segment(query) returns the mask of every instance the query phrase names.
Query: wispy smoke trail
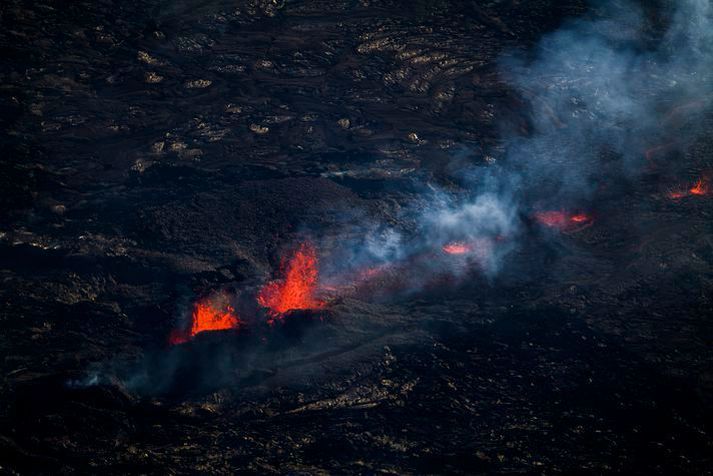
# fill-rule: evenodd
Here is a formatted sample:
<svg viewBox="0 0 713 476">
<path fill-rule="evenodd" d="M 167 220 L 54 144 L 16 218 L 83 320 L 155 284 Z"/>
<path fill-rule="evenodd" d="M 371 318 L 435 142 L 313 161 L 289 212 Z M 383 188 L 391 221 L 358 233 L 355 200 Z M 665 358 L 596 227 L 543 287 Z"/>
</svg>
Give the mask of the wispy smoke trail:
<svg viewBox="0 0 713 476">
<path fill-rule="evenodd" d="M 713 98 L 713 23 L 711 3 L 707 0 L 683 0 L 664 7 L 660 18 L 672 18 L 668 25 L 656 27 L 637 4 L 629 2 L 599 2 L 590 18 L 570 21 L 554 32 L 543 37 L 533 50 L 524 55 L 503 57 L 500 63 L 502 75 L 529 104 L 530 133 L 526 136 L 503 133 L 507 154 L 497 167 L 481 167 L 467 173 L 479 183 L 472 190 L 472 199 L 460 202 L 442 197 L 423 213 L 424 239 L 431 246 L 434 242 L 483 236 L 514 235 L 520 227 L 520 217 L 539 207 L 552 208 L 577 206 L 592 199 L 598 184 L 641 174 L 646 161 L 644 150 L 653 145 L 672 142 L 682 148 L 699 133 L 697 118 L 708 109 Z M 486 268 L 489 273 L 496 271 L 509 248 L 493 258 Z M 513 129 L 504 123 L 503 132 Z"/>
<path fill-rule="evenodd" d="M 503 56 L 499 69 L 514 90 L 529 102 L 530 133 L 523 135 L 510 134 L 514 128 L 504 123 L 502 140 L 507 153 L 495 166 L 474 167 L 463 174 L 471 190 L 458 196 L 439 189 L 422 195 L 418 204 L 403 212 L 402 222 L 416 223 L 407 231 L 382 223 L 362 227 L 365 216 L 355 212 L 354 222 L 360 223 L 335 245 L 333 236 L 315 240 L 319 249 L 332 248 L 329 258 L 321 263 L 325 282 L 363 267 L 417 263 L 398 277 L 417 290 L 428 280 L 431 256 L 451 241 L 482 248 L 488 256 L 477 255 L 481 272 L 492 277 L 505 265 L 505 258 L 516 245 L 522 226 L 521 218 L 538 209 L 578 206 L 594 198 L 599 183 L 638 176 L 647 162 L 644 152 L 649 146 L 672 142 L 682 148 L 700 132 L 696 119 L 709 109 L 713 94 L 713 9 L 709 0 L 679 0 L 665 6 L 660 18 L 670 18 L 668 25 L 653 22 L 637 4 L 625 1 L 598 3 L 589 18 L 569 21 L 560 29 L 543 37 L 528 54 Z M 434 272 L 443 272 L 443 266 L 450 266 L 455 277 L 466 272 L 457 261 L 433 264 Z M 127 385 L 140 387 L 161 385 L 140 373 Z M 171 358 L 157 365 L 162 371 L 153 373 L 173 375 L 174 370 L 163 371 L 175 361 Z M 79 384 L 96 384 L 95 377 Z"/>
<path fill-rule="evenodd" d="M 673 18 L 665 33 L 657 32 L 637 6 L 630 2 L 608 2 L 601 4 L 597 19 L 571 21 L 557 31 L 544 37 L 529 57 L 502 60 L 502 73 L 531 104 L 532 133 L 528 138 L 509 139 L 508 167 L 517 169 L 527 179 L 522 181 L 534 196 L 541 189 L 551 201 L 587 198 L 592 193 L 597 179 L 613 179 L 601 176 L 603 171 L 633 175 L 641 173 L 645 147 L 672 140 L 682 146 L 698 132 L 690 115 L 702 112 L 709 106 L 712 95 L 713 29 L 710 0 L 681 0 L 664 8 L 662 18 Z M 602 158 L 604 152 L 617 157 L 604 166 Z"/>
</svg>

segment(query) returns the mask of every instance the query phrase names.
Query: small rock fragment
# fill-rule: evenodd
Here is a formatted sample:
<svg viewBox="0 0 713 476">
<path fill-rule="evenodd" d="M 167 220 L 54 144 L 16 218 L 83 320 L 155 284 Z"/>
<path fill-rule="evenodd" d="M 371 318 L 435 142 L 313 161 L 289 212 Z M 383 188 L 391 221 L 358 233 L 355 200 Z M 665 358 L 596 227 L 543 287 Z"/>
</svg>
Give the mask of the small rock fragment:
<svg viewBox="0 0 713 476">
<path fill-rule="evenodd" d="M 211 80 L 203 79 L 197 79 L 199 80 L 195 80 L 189 81 L 185 83 L 185 87 L 189 89 L 201 89 L 209 87 L 212 83 L 212 81 Z"/>
<path fill-rule="evenodd" d="M 252 123 L 249 127 L 251 131 L 255 133 L 260 135 L 265 134 L 270 131 L 268 127 L 267 127 Z"/>
<path fill-rule="evenodd" d="M 411 132 L 407 135 L 407 139 L 411 142 L 416 144 L 420 144 L 424 142 L 424 141 L 421 140 L 415 132 Z"/>
<path fill-rule="evenodd" d="M 159 154 L 163 152 L 164 151 L 165 143 L 164 141 L 158 141 L 151 145 L 151 152 L 155 154 Z"/>
<path fill-rule="evenodd" d="M 161 61 L 156 58 L 152 56 L 147 52 L 143 51 L 139 51 L 137 54 L 137 59 L 142 62 L 146 64 L 148 64 L 154 66 L 162 65 L 163 63 Z"/>
<path fill-rule="evenodd" d="M 225 111 L 226 113 L 233 114 L 238 114 L 242 112 L 242 107 L 235 105 L 231 103 L 226 106 Z"/>
<path fill-rule="evenodd" d="M 180 141 L 177 141 L 172 143 L 170 147 L 171 151 L 175 152 L 179 152 L 187 148 L 187 146 L 184 142 Z"/>
<path fill-rule="evenodd" d="M 145 82 L 151 84 L 156 84 L 161 82 L 164 78 L 165 77 L 161 76 L 154 72 L 149 72 L 145 73 Z"/>
</svg>

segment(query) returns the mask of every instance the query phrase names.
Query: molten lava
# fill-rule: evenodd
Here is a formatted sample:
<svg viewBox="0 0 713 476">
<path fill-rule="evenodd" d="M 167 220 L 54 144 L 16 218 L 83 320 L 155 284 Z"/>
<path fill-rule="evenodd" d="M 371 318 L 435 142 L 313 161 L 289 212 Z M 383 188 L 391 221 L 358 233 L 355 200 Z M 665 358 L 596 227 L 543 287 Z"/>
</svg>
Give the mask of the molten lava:
<svg viewBox="0 0 713 476">
<path fill-rule="evenodd" d="M 534 216 L 535 220 L 544 226 L 561 230 L 569 229 L 591 223 L 593 220 L 590 215 L 583 213 L 578 213 L 574 214 L 562 211 L 541 211 L 535 213 Z"/>
<path fill-rule="evenodd" d="M 323 307 L 324 303 L 315 297 L 318 284 L 318 260 L 314 246 L 304 242 L 282 268 L 284 278 L 267 283 L 260 291 L 257 298 L 258 303 L 262 306 L 269 309 L 272 315 L 278 315 L 293 310 L 316 309 Z"/>
<path fill-rule="evenodd" d="M 680 189 L 671 191 L 668 193 L 668 197 L 675 200 L 683 198 L 689 196 L 702 196 L 710 194 L 710 186 L 706 178 L 701 178 L 696 181 L 696 183 L 689 188 L 685 190 Z"/>
<path fill-rule="evenodd" d="M 224 309 L 216 308 L 211 304 L 205 303 L 197 303 L 193 313 L 193 320 L 191 330 L 191 335 L 194 336 L 200 332 L 222 330 L 230 329 L 238 327 L 240 322 L 233 308 L 228 305 Z"/>
<path fill-rule="evenodd" d="M 185 343 L 196 335 L 202 332 L 235 329 L 239 328 L 242 323 L 232 306 L 227 302 L 227 298 L 223 296 L 218 296 L 211 299 L 207 298 L 196 303 L 191 317 L 191 325 L 189 329 L 185 330 L 175 330 L 171 335 L 169 339 L 171 344 L 178 344 Z"/>
<path fill-rule="evenodd" d="M 709 193 L 709 184 L 703 179 L 699 179 L 694 186 L 689 189 L 689 193 L 693 195 L 705 195 Z"/>
<path fill-rule="evenodd" d="M 452 255 L 461 255 L 470 253 L 473 251 L 473 247 L 471 244 L 463 242 L 451 242 L 443 245 L 442 249 L 444 253 Z"/>
</svg>

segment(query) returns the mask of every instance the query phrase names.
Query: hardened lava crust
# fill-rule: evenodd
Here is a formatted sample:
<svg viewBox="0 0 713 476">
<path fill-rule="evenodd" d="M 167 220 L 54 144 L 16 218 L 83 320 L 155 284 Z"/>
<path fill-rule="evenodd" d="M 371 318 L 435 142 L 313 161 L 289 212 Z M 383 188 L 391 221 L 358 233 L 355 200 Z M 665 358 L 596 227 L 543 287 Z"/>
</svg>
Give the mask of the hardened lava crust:
<svg viewBox="0 0 713 476">
<path fill-rule="evenodd" d="M 572 99 L 567 114 L 543 92 L 572 86 L 560 77 L 537 77 L 546 87 L 525 87 L 502 72 L 512 58 L 536 56 L 540 39 L 565 25 L 601 16 L 600 2 L 540 0 L 464 1 L 430 0 L 105 0 L 99 1 L 3 0 L 0 10 L 0 388 L 0 472 L 11 474 L 711 474 L 713 387 L 713 197 L 708 185 L 713 164 L 713 117 L 700 102 L 671 97 L 659 103 L 661 140 L 643 136 L 639 155 L 626 164 L 638 172 L 624 176 L 617 151 L 601 150 L 589 193 L 548 208 L 526 180 L 507 182 L 523 205 L 502 219 L 517 226 L 493 229 L 482 235 L 443 238 L 430 228 L 438 200 L 466 201 L 488 181 L 480 176 L 512 161 L 513 137 L 528 138 L 542 131 L 529 113 L 539 109 L 555 131 L 571 130 L 578 104 Z M 638 48 L 647 52 L 669 26 L 657 2 L 641 2 L 647 23 Z M 660 85 L 683 79 L 658 77 L 638 88 L 646 98 Z M 561 155 L 544 140 L 537 144 L 565 165 L 580 158 Z M 367 236 L 381 237 L 366 250 L 345 255 Z M 570 69 L 587 80 L 601 71 L 578 69 L 576 61 Z M 489 206 L 476 200 L 463 219 Z M 536 170 L 534 161 L 507 170 Z"/>
</svg>

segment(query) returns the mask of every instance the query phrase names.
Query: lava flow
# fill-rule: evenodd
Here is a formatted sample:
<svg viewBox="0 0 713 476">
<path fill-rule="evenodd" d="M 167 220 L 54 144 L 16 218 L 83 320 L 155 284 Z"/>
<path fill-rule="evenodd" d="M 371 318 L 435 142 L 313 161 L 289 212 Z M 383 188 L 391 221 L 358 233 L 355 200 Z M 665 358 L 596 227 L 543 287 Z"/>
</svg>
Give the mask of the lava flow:
<svg viewBox="0 0 713 476">
<path fill-rule="evenodd" d="M 534 214 L 535 220 L 546 227 L 555 228 L 559 230 L 565 230 L 591 223 L 593 220 L 590 215 L 583 213 L 576 213 L 574 214 L 562 211 L 541 211 Z"/>
<path fill-rule="evenodd" d="M 258 303 L 269 310 L 271 315 L 277 316 L 292 310 L 319 309 L 325 304 L 315 297 L 318 283 L 318 260 L 314 247 L 308 243 L 302 243 L 286 264 L 282 265 L 283 279 L 273 281 L 263 286 L 257 297 Z"/>
<path fill-rule="evenodd" d="M 696 181 L 696 183 L 689 188 L 685 190 L 675 190 L 668 193 L 669 198 L 676 200 L 689 196 L 702 196 L 710 194 L 710 186 L 707 179 L 701 178 Z"/>
<path fill-rule="evenodd" d="M 204 299 L 196 303 L 191 318 L 191 328 L 184 330 L 174 330 L 169 339 L 170 344 L 178 344 L 185 343 L 201 332 L 226 330 L 231 329 L 238 329 L 241 325 L 241 321 L 235 312 L 234 308 L 226 302 L 226 298 L 222 296 L 218 298 L 208 299 Z"/>
<path fill-rule="evenodd" d="M 443 245 L 442 249 L 444 253 L 452 255 L 459 255 L 468 254 L 473 251 L 473 245 L 463 242 L 451 242 Z"/>
</svg>

